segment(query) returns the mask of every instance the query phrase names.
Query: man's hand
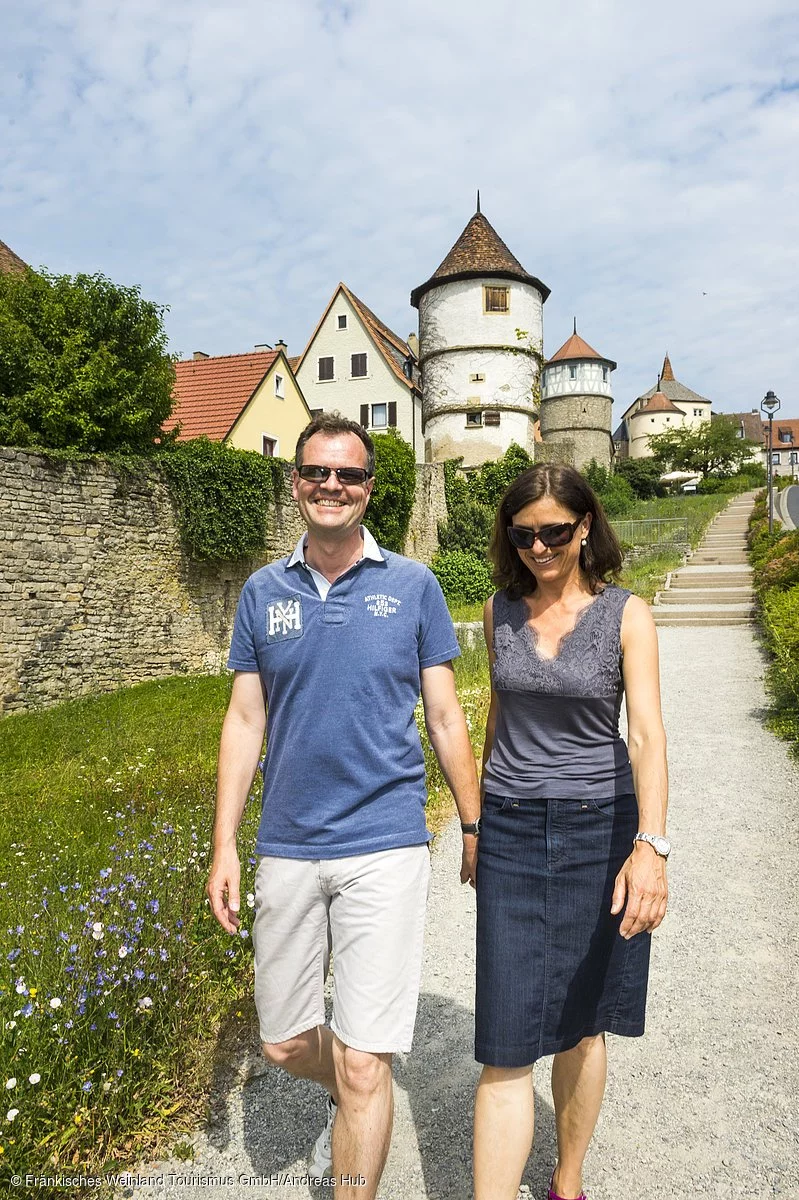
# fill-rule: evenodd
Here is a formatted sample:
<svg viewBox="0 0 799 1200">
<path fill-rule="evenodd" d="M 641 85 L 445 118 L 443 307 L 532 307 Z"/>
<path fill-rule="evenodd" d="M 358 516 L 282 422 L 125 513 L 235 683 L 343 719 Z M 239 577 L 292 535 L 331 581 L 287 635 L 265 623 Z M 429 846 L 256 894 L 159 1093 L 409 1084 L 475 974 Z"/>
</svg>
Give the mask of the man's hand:
<svg viewBox="0 0 799 1200">
<path fill-rule="evenodd" d="M 239 925 L 240 897 L 240 864 L 235 845 L 215 853 L 206 889 L 214 916 L 225 931 L 232 934 L 236 933 Z"/>
<path fill-rule="evenodd" d="M 666 860 L 656 854 L 652 848 L 644 843 L 638 843 L 622 867 L 616 879 L 610 913 L 615 915 L 626 907 L 619 931 L 622 937 L 628 939 L 643 931 L 653 931 L 660 925 L 666 912 L 668 889 L 666 874 Z"/>
<path fill-rule="evenodd" d="M 476 883 L 478 848 L 478 836 L 468 833 L 463 835 L 463 847 L 460 880 L 462 884 L 468 883 L 474 888 Z"/>
</svg>

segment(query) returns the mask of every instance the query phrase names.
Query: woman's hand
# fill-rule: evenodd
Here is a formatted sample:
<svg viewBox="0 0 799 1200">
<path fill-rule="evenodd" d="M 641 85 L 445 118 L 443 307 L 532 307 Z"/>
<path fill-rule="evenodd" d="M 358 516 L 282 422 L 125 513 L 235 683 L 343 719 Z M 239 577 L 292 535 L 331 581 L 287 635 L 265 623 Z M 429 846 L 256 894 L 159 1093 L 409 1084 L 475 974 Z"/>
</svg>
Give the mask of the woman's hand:
<svg viewBox="0 0 799 1200">
<path fill-rule="evenodd" d="M 625 909 L 619 932 L 623 938 L 628 939 L 643 931 L 653 931 L 660 925 L 666 912 L 668 893 L 665 859 L 655 853 L 654 849 L 646 843 L 637 843 L 616 877 L 610 913 L 615 915 Z"/>
</svg>

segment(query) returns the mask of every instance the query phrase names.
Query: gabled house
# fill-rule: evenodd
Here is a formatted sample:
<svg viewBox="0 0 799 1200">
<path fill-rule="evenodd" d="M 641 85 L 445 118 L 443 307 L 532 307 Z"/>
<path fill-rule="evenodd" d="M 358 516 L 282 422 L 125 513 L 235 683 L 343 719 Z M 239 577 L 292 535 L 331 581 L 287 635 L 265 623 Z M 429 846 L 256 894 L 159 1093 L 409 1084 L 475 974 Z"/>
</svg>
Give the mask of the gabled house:
<svg viewBox="0 0 799 1200">
<path fill-rule="evenodd" d="M 421 395 L 416 349 L 393 332 L 343 283 L 339 283 L 295 367 L 297 380 L 312 413 L 336 411 L 361 424 L 373 435 L 395 428 L 413 448 L 417 463 L 424 461 Z"/>
<path fill-rule="evenodd" d="M 213 357 L 198 351 L 192 359 L 176 363 L 175 407 L 165 427 L 170 429 L 180 423 L 179 441 L 203 436 L 267 456 L 277 456 L 292 460 L 297 439 L 312 418 L 283 349 L 264 348 L 251 353 Z"/>
<path fill-rule="evenodd" d="M 688 388 L 675 378 L 668 354 L 666 354 L 657 386 L 650 389 L 634 401 L 622 415 L 621 423 L 613 434 L 614 447 L 618 457 L 650 457 L 651 453 L 647 437 L 662 433 L 672 428 L 693 427 L 711 419 L 711 401 Z"/>
</svg>

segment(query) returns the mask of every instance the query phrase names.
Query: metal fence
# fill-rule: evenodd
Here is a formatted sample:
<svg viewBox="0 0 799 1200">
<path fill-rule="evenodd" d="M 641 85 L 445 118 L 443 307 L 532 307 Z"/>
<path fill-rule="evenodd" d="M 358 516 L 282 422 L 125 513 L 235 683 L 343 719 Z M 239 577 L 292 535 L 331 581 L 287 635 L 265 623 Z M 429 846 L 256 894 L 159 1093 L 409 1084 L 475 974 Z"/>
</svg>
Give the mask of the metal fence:
<svg viewBox="0 0 799 1200">
<path fill-rule="evenodd" d="M 658 518 L 635 520 L 617 520 L 612 522 L 614 531 L 621 542 L 638 547 L 645 547 L 689 543 L 687 516 L 679 518 Z"/>
</svg>

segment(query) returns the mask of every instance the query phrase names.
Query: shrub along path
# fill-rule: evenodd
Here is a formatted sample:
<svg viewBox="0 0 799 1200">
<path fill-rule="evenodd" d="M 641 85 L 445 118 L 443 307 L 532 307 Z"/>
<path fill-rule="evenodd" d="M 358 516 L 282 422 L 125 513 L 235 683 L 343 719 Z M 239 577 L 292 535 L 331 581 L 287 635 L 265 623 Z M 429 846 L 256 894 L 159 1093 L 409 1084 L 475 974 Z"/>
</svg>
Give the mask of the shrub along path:
<svg viewBox="0 0 799 1200">
<path fill-rule="evenodd" d="M 647 1034 L 643 1039 L 609 1038 L 610 1073 L 606 1101 L 586 1166 L 585 1188 L 591 1200 L 659 1200 L 694 1196 L 757 1199 L 799 1196 L 799 1156 L 796 1143 L 797 982 L 799 978 L 796 797 L 799 793 L 799 770 L 783 744 L 763 728 L 763 658 L 750 627 L 660 629 L 664 703 L 672 784 L 670 831 L 674 846 L 670 869 L 671 911 L 654 941 Z M 470 1195 L 471 1109 L 477 1070 L 472 1058 L 474 896 L 457 882 L 459 831 L 450 824 L 436 845 L 422 993 L 414 1051 L 396 1062 L 396 1120 L 391 1154 L 380 1195 L 385 1200 L 463 1200 Z M 193 1179 L 231 1176 L 234 1182 L 210 1190 L 226 1200 L 298 1200 L 332 1194 L 279 1178 L 284 1173 L 300 1175 L 324 1113 L 321 1091 L 259 1064 L 253 1027 L 249 1047 L 231 1063 L 220 1063 L 212 1124 L 194 1138 L 195 1160 L 140 1168 L 164 1184 L 137 1187 L 127 1195 L 189 1199 L 208 1196 L 210 1187 Z M 536 1069 L 538 1123 L 535 1153 L 524 1176 L 524 1194 L 543 1198 L 553 1161 L 554 1134 L 547 1062 Z"/>
</svg>

